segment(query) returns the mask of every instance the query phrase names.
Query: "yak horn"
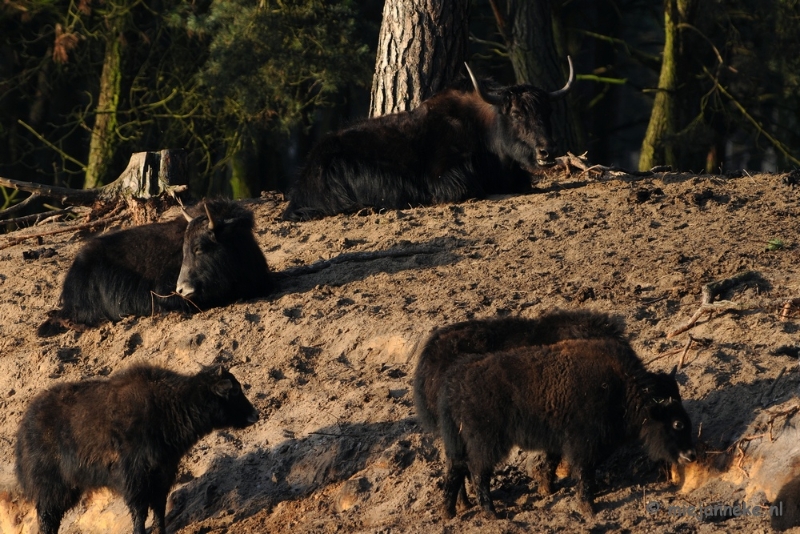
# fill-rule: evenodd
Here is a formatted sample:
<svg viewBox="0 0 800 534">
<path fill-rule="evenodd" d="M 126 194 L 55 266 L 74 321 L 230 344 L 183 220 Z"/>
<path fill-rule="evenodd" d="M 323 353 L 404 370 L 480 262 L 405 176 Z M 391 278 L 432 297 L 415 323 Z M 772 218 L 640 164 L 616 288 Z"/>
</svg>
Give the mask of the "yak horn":
<svg viewBox="0 0 800 534">
<path fill-rule="evenodd" d="M 213 231 L 214 227 L 214 222 L 212 217 L 209 211 L 207 203 L 204 203 L 204 206 L 205 210 L 208 220 L 208 229 Z"/>
<path fill-rule="evenodd" d="M 569 77 L 564 87 L 558 90 L 549 93 L 550 98 L 553 99 L 559 98 L 565 95 L 570 89 L 575 79 L 574 72 L 573 64 L 570 56 L 568 54 L 567 58 L 569 65 Z"/>
<path fill-rule="evenodd" d="M 466 69 L 470 77 L 476 92 L 481 99 L 487 103 L 494 105 L 500 105 L 503 100 L 498 97 L 489 95 L 482 91 L 478 82 L 476 78 L 470 68 L 467 62 L 465 62 Z"/>
<path fill-rule="evenodd" d="M 188 213 L 183 206 L 180 207 L 181 211 L 187 222 L 191 222 L 193 219 L 194 218 L 190 215 Z"/>
</svg>

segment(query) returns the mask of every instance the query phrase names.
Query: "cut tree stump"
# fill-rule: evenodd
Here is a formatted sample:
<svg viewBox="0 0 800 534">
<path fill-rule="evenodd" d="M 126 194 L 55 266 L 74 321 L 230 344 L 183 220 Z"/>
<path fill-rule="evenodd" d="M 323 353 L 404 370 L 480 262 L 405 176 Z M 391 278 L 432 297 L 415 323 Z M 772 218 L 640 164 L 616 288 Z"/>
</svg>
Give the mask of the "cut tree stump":
<svg viewBox="0 0 800 534">
<path fill-rule="evenodd" d="M 52 223 L 79 210 L 74 206 L 90 206 L 82 209 L 83 223 L 79 225 L 63 225 L 57 228 L 32 232 L 13 232 L 13 236 L 8 234 L 6 243 L 0 243 L 0 250 L 10 247 L 29 239 L 81 229 L 92 229 L 127 218 L 136 225 L 152 222 L 165 207 L 180 202 L 177 195 L 188 190 L 188 169 L 186 152 L 166 149 L 156 152 L 142 152 L 133 154 L 126 169 L 116 180 L 100 188 L 79 190 L 0 178 L 0 186 L 12 188 L 32 193 L 25 200 L 0 212 L 0 226 L 14 229 L 13 225 L 40 223 L 44 220 Z M 55 199 L 69 207 L 13 218 L 6 218 L 38 199 Z"/>
<path fill-rule="evenodd" d="M 187 157 L 185 151 L 178 149 L 165 149 L 157 152 L 142 152 L 133 154 L 126 169 L 116 180 L 102 187 L 84 190 L 45 185 L 28 182 L 12 180 L 0 177 L 0 186 L 26 191 L 39 198 L 55 199 L 69 205 L 92 205 L 98 201 L 106 203 L 133 198 L 145 200 L 167 193 L 172 196 L 188 189 Z M 0 212 L 0 217 L 12 214 L 19 209 L 18 204 Z"/>
</svg>

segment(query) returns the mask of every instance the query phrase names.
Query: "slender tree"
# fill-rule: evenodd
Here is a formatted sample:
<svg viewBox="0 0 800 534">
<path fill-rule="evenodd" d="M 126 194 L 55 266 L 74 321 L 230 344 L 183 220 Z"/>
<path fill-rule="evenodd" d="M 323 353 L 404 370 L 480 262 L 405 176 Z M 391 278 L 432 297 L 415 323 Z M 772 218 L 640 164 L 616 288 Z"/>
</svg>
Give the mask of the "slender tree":
<svg viewBox="0 0 800 534">
<path fill-rule="evenodd" d="M 565 48 L 562 42 L 561 32 L 557 30 L 560 26 L 551 0 L 491 0 L 491 5 L 497 21 L 498 29 L 505 42 L 509 58 L 513 67 L 517 83 L 524 84 L 531 84 L 549 91 L 562 87 L 568 75 Z M 554 102 L 552 119 L 553 131 L 558 150 L 562 153 L 568 150 L 577 153 L 581 153 L 585 144 L 580 125 L 574 112 L 571 97 L 567 94 L 567 98 Z"/>
<path fill-rule="evenodd" d="M 680 25 L 689 23 L 687 19 L 692 9 L 694 0 L 665 0 L 664 13 L 664 23 L 665 41 L 657 90 L 649 123 L 642 145 L 639 163 L 640 170 L 647 170 L 657 165 L 664 164 L 678 167 L 676 140 L 678 129 L 677 111 L 679 76 L 682 61 L 680 50 Z"/>
<path fill-rule="evenodd" d="M 413 109 L 426 99 L 452 82 L 464 68 L 464 62 L 467 58 L 469 2 L 464 0 L 387 0 L 384 7 L 371 95 L 370 117 Z"/>
</svg>

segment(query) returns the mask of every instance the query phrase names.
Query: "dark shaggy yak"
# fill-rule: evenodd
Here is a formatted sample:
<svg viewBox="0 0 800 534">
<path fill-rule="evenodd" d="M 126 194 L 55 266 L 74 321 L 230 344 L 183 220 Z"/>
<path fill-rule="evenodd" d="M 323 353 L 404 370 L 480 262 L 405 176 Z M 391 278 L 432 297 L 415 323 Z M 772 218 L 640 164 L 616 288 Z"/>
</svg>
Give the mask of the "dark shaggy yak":
<svg viewBox="0 0 800 534">
<path fill-rule="evenodd" d="M 603 313 L 583 310 L 562 310 L 548 313 L 536 318 L 511 317 L 470 320 L 446 326 L 433 331 L 419 350 L 414 378 L 414 401 L 418 420 L 425 431 L 438 435 L 438 399 L 445 373 L 457 361 L 468 354 L 485 354 L 523 346 L 546 345 L 567 339 L 622 338 L 624 328 L 620 320 Z"/>
<path fill-rule="evenodd" d="M 356 211 L 364 207 L 398 209 L 411 206 L 458 202 L 491 194 L 524 192 L 530 188 L 530 169 L 553 163 L 550 117 L 552 99 L 561 97 L 569 90 L 575 77 L 569 57 L 570 77 L 564 88 L 550 93 L 530 85 L 497 87 L 478 82 L 467 66 L 471 80 L 441 92 L 422 102 L 416 109 L 369 119 L 328 135 L 313 148 L 304 167 L 288 192 L 289 204 L 282 215 L 285 220 L 303 220 Z"/>
<path fill-rule="evenodd" d="M 532 319 L 516 317 L 470 320 L 446 326 L 435 330 L 424 343 L 418 354 L 414 380 L 414 400 L 418 420 L 425 431 L 439 436 L 438 417 L 438 400 L 445 374 L 456 361 L 471 354 L 485 354 L 523 346 L 548 345 L 565 339 L 622 338 L 624 327 L 621 321 L 604 313 L 581 310 L 563 310 L 548 313 Z M 559 460 L 540 453 L 529 458 L 530 475 L 537 481 L 539 492 L 544 495 L 552 493 L 552 480 Z M 463 484 L 458 497 L 466 507 L 472 506 Z"/>
<path fill-rule="evenodd" d="M 244 428 L 258 421 L 258 413 L 242 392 L 240 384 L 231 373 L 220 367 L 206 369 L 193 376 L 184 376 L 162 368 L 140 365 L 121 372 L 108 379 L 59 384 L 37 395 L 23 416 L 17 435 L 16 452 L 16 472 L 25 496 L 35 503 L 41 534 L 57 534 L 64 513 L 77 504 L 83 493 L 94 488 L 107 487 L 123 497 L 131 513 L 134 534 L 144 534 L 148 507 L 154 512 L 153 534 L 165 534 L 165 511 L 168 493 L 174 482 L 180 459 L 198 440 L 215 429 L 227 427 Z"/>
<path fill-rule="evenodd" d="M 117 321 L 128 315 L 144 316 L 160 310 L 178 310 L 188 312 L 224 305 L 238 300 L 265 296 L 274 288 L 266 260 L 253 235 L 253 213 L 233 201 L 224 200 L 210 200 L 191 209 L 193 214 L 162 223 L 150 224 L 114 232 L 91 239 L 79 252 L 67 274 L 61 296 L 62 308 L 39 328 L 39 335 L 46 336 L 63 331 L 62 325 L 75 323 L 91 326 L 107 321 Z"/>
<path fill-rule="evenodd" d="M 495 465 L 504 459 L 513 447 L 544 452 L 554 460 L 553 469 L 562 457 L 570 464 L 572 475 L 578 479 L 577 492 L 580 510 L 589 517 L 594 513 L 592 491 L 595 468 L 623 444 L 639 439 L 651 459 L 677 463 L 694 461 L 696 454 L 692 444 L 691 421 L 682 406 L 677 384 L 673 375 L 648 372 L 628 343 L 619 338 L 566 340 L 545 346 L 528 346 L 490 354 L 467 356 L 454 363 L 446 374 L 439 398 L 439 421 L 447 463 L 444 485 L 444 515 L 451 518 L 455 513 L 456 501 L 466 476 L 471 474 L 479 502 L 488 515 L 496 514 L 489 493 L 489 482 Z"/>
</svg>

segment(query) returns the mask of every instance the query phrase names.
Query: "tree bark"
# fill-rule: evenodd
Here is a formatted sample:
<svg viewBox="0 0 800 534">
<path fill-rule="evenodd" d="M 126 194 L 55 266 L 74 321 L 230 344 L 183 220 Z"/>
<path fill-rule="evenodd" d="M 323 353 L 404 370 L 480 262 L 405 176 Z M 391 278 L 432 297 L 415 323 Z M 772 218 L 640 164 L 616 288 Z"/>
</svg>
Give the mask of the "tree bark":
<svg viewBox="0 0 800 534">
<path fill-rule="evenodd" d="M 648 127 L 641 148 L 639 169 L 643 171 L 658 165 L 667 164 L 677 169 L 676 136 L 679 129 L 677 122 L 677 91 L 679 83 L 680 61 L 680 38 L 678 26 L 692 9 L 694 0 L 665 0 L 665 42 L 658 86 Z"/>
<path fill-rule="evenodd" d="M 122 72 L 121 68 L 122 50 L 121 19 L 117 17 L 111 20 L 112 28 L 106 46 L 94 123 L 91 136 L 87 169 L 84 182 L 84 189 L 94 188 L 101 185 L 108 172 L 111 159 L 113 155 L 116 136 L 117 119 L 116 115 L 120 98 Z"/>
<path fill-rule="evenodd" d="M 557 31 L 559 25 L 551 0 L 506 0 L 504 11 L 499 4 L 499 0 L 492 0 L 492 5 L 498 24 L 498 28 L 505 41 L 517 82 L 521 84 L 531 84 L 548 92 L 562 88 L 568 77 L 568 70 L 565 50 Z M 552 124 L 554 141 L 559 155 L 568 152 L 583 153 L 585 144 L 580 126 L 571 104 L 571 93 L 566 98 L 553 102 Z"/>
<path fill-rule="evenodd" d="M 384 6 L 383 19 L 379 36 L 378 51 L 372 89 L 370 111 L 371 117 L 413 109 L 423 101 L 450 84 L 464 69 L 463 63 L 467 57 L 469 2 L 464 0 L 387 0 Z"/>
</svg>

